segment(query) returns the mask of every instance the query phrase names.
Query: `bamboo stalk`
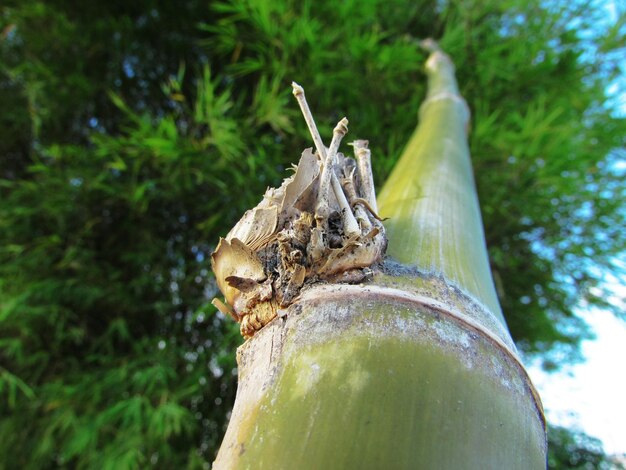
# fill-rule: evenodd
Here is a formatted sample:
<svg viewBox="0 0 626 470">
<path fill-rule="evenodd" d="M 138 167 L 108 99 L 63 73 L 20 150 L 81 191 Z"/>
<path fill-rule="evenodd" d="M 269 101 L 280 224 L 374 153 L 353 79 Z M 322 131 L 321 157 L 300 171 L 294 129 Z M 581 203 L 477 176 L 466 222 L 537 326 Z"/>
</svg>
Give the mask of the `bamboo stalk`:
<svg viewBox="0 0 626 470">
<path fill-rule="evenodd" d="M 238 349 L 239 383 L 233 415 L 215 463 L 215 469 L 381 469 L 486 469 L 545 469 L 546 456 L 545 424 L 541 403 L 521 363 L 504 322 L 489 273 L 483 233 L 466 142 L 469 112 L 457 89 L 451 61 L 431 43 L 432 52 L 428 60 L 429 92 L 420 112 L 420 124 L 379 198 L 380 213 L 391 218 L 384 224 L 389 232 L 389 252 L 393 257 L 363 285 L 318 284 L 302 292 L 298 300 Z"/>
<path fill-rule="evenodd" d="M 214 468 L 269 469 L 412 469 L 416 468 L 433 469 L 545 469 L 545 435 L 540 416 L 519 363 L 488 335 L 480 335 L 480 329 L 468 328 L 461 312 L 433 303 L 432 299 L 411 295 L 402 290 L 371 286 L 333 286 L 311 289 L 299 304 L 299 313 L 268 325 L 238 351 L 240 381 L 231 421 Z"/>
<path fill-rule="evenodd" d="M 428 78 L 428 94 L 420 109 L 420 123 L 380 194 L 378 199 L 381 216 L 388 218 L 386 224 L 389 240 L 389 254 L 400 262 L 417 267 L 421 270 L 442 275 L 473 296 L 487 307 L 501 323 L 505 323 L 497 297 L 488 262 L 480 211 L 475 189 L 466 135 L 469 122 L 469 112 L 464 99 L 459 95 L 454 73 L 454 67 L 448 56 L 435 48 L 425 65 Z"/>
</svg>

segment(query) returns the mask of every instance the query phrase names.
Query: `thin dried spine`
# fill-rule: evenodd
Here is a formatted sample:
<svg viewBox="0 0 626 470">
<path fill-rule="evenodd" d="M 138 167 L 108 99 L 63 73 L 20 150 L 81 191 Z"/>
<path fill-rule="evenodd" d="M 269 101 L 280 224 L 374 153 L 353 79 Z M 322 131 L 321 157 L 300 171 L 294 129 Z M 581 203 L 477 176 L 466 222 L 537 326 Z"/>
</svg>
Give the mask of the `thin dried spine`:
<svg viewBox="0 0 626 470">
<path fill-rule="evenodd" d="M 335 158 L 339 149 L 339 145 L 344 136 L 348 133 L 348 120 L 344 117 L 337 125 L 333 131 L 333 139 L 330 144 L 330 148 L 328 151 L 328 157 L 326 160 L 330 165 L 329 169 L 331 173 L 330 183 L 332 187 L 340 207 L 343 220 L 343 229 L 348 238 L 352 238 L 360 234 L 359 226 L 346 197 L 334 171 Z"/>
<path fill-rule="evenodd" d="M 348 132 L 347 125 L 348 121 L 345 117 L 335 126 L 333 133 L 333 138 L 327 155 L 324 161 L 324 164 L 320 178 L 320 184 L 318 196 L 318 203 L 316 207 L 315 214 L 318 221 L 322 222 L 328 218 L 330 214 L 330 194 L 331 180 L 334 173 L 334 165 L 337 152 L 343 136 Z M 336 196 L 339 200 L 339 196 L 335 193 Z"/>
<path fill-rule="evenodd" d="M 355 169 L 353 169 L 350 175 L 342 180 L 342 187 L 350 205 L 354 210 L 354 215 L 362 231 L 366 232 L 371 229 L 371 224 L 364 208 L 357 202 L 363 199 L 358 197 L 354 183 L 355 173 Z"/>
<path fill-rule="evenodd" d="M 348 238 L 352 238 L 360 234 L 360 230 L 359 225 L 352 211 L 352 209 L 334 172 L 331 176 L 331 184 L 339 205 L 341 209 L 344 226 L 344 232 Z"/>
<path fill-rule="evenodd" d="M 361 184 L 361 192 L 363 197 L 369 204 L 375 213 L 378 213 L 371 163 L 371 153 L 368 147 L 368 141 L 364 140 L 357 140 L 352 143 L 354 150 L 358 166 L 358 173 Z"/>
<path fill-rule="evenodd" d="M 295 82 L 292 82 L 292 92 L 298 102 L 299 105 L 310 133 L 312 137 L 320 158 L 324 161 L 326 157 L 326 150 L 308 105 L 303 88 Z"/>
</svg>

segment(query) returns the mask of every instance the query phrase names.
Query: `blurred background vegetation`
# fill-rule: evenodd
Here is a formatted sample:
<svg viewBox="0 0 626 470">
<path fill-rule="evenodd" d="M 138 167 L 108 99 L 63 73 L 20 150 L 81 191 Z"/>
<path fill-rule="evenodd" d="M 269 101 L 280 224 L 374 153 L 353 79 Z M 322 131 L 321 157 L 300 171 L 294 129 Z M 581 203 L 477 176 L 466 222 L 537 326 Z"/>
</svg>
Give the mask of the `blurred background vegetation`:
<svg viewBox="0 0 626 470">
<path fill-rule="evenodd" d="M 248 208 L 256 204 L 267 185 L 276 185 L 310 141 L 288 86 L 293 79 L 302 84 L 325 137 L 340 117 L 349 116 L 352 137 L 370 139 L 378 185 L 385 179 L 416 124 L 418 106 L 425 93 L 424 55 L 416 45 L 417 38 L 436 37 L 457 63 L 459 83 L 473 113 L 470 143 L 494 277 L 512 335 L 526 357 L 540 357 L 547 369 L 577 360 L 577 345 L 590 334 L 573 310 L 582 304 L 611 307 L 603 280 L 608 272 L 623 280 L 626 119 L 614 94 L 624 52 L 626 13 L 617 11 L 617 22 L 609 22 L 601 2 L 544 0 L 377 0 L 341 1 L 240 0 L 138 1 L 4 0 L 0 12 L 0 468 L 207 468 L 220 442 L 236 390 L 235 349 L 241 342 L 236 324 L 217 313 L 209 302 L 216 291 L 208 260 L 216 242 Z M 550 468 L 611 468 L 598 442 L 578 432 L 552 427 Z"/>
</svg>

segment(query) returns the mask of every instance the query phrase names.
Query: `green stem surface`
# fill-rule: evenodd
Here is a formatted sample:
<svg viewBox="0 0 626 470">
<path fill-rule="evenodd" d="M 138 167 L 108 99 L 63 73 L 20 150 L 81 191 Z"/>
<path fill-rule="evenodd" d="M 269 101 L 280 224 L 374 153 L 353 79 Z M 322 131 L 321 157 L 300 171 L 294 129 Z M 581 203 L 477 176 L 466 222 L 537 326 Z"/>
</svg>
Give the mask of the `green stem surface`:
<svg viewBox="0 0 626 470">
<path fill-rule="evenodd" d="M 464 100 L 458 93 L 453 65 L 445 54 L 436 51 L 429 58 L 426 69 L 429 80 L 428 96 L 421 108 L 419 125 L 378 197 L 380 215 L 389 219 L 385 222 L 389 240 L 388 254 L 400 262 L 444 277 L 469 293 L 486 306 L 503 325 L 504 321 L 489 267 L 479 206 L 476 194 L 466 136 L 469 122 L 469 113 Z"/>
<path fill-rule="evenodd" d="M 231 420 L 215 463 L 215 469 L 477 469 L 545 469 L 547 447 L 542 405 L 518 357 L 504 321 L 490 274 L 478 202 L 474 185 L 466 138 L 469 115 L 466 104 L 458 94 L 452 63 L 438 50 L 428 59 L 429 92 L 420 112 L 420 125 L 379 197 L 380 213 L 386 217 L 391 258 L 369 282 L 359 285 L 318 285 L 302 292 L 300 299 L 238 349 L 239 385 Z"/>
</svg>

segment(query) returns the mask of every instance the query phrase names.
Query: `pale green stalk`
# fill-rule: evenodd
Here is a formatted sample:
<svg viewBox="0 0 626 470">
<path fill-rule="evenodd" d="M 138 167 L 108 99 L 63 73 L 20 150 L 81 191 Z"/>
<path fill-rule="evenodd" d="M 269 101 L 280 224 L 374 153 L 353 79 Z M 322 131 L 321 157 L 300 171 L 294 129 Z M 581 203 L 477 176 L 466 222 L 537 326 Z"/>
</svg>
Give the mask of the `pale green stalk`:
<svg viewBox="0 0 626 470">
<path fill-rule="evenodd" d="M 503 319 L 491 280 L 466 139 L 469 112 L 457 89 L 451 62 L 440 52 L 433 52 L 428 60 L 429 92 L 421 110 L 420 125 L 378 200 L 389 235 L 389 253 L 393 258 L 368 282 L 358 285 L 325 284 L 310 288 L 278 318 L 267 325 L 238 350 L 239 384 L 233 415 L 214 467 L 218 469 L 508 469 L 545 469 L 546 437 L 541 403 L 519 359 Z"/>
<path fill-rule="evenodd" d="M 420 110 L 420 123 L 380 194 L 378 200 L 381 215 L 388 218 L 385 224 L 388 232 L 389 244 L 388 253 L 400 262 L 418 267 L 421 271 L 437 273 L 462 288 L 481 302 L 504 324 L 488 262 L 480 211 L 474 184 L 466 135 L 469 124 L 469 111 L 464 99 L 459 95 L 452 63 L 445 54 L 436 50 L 428 60 L 426 68 L 429 82 L 428 95 Z"/>
</svg>

